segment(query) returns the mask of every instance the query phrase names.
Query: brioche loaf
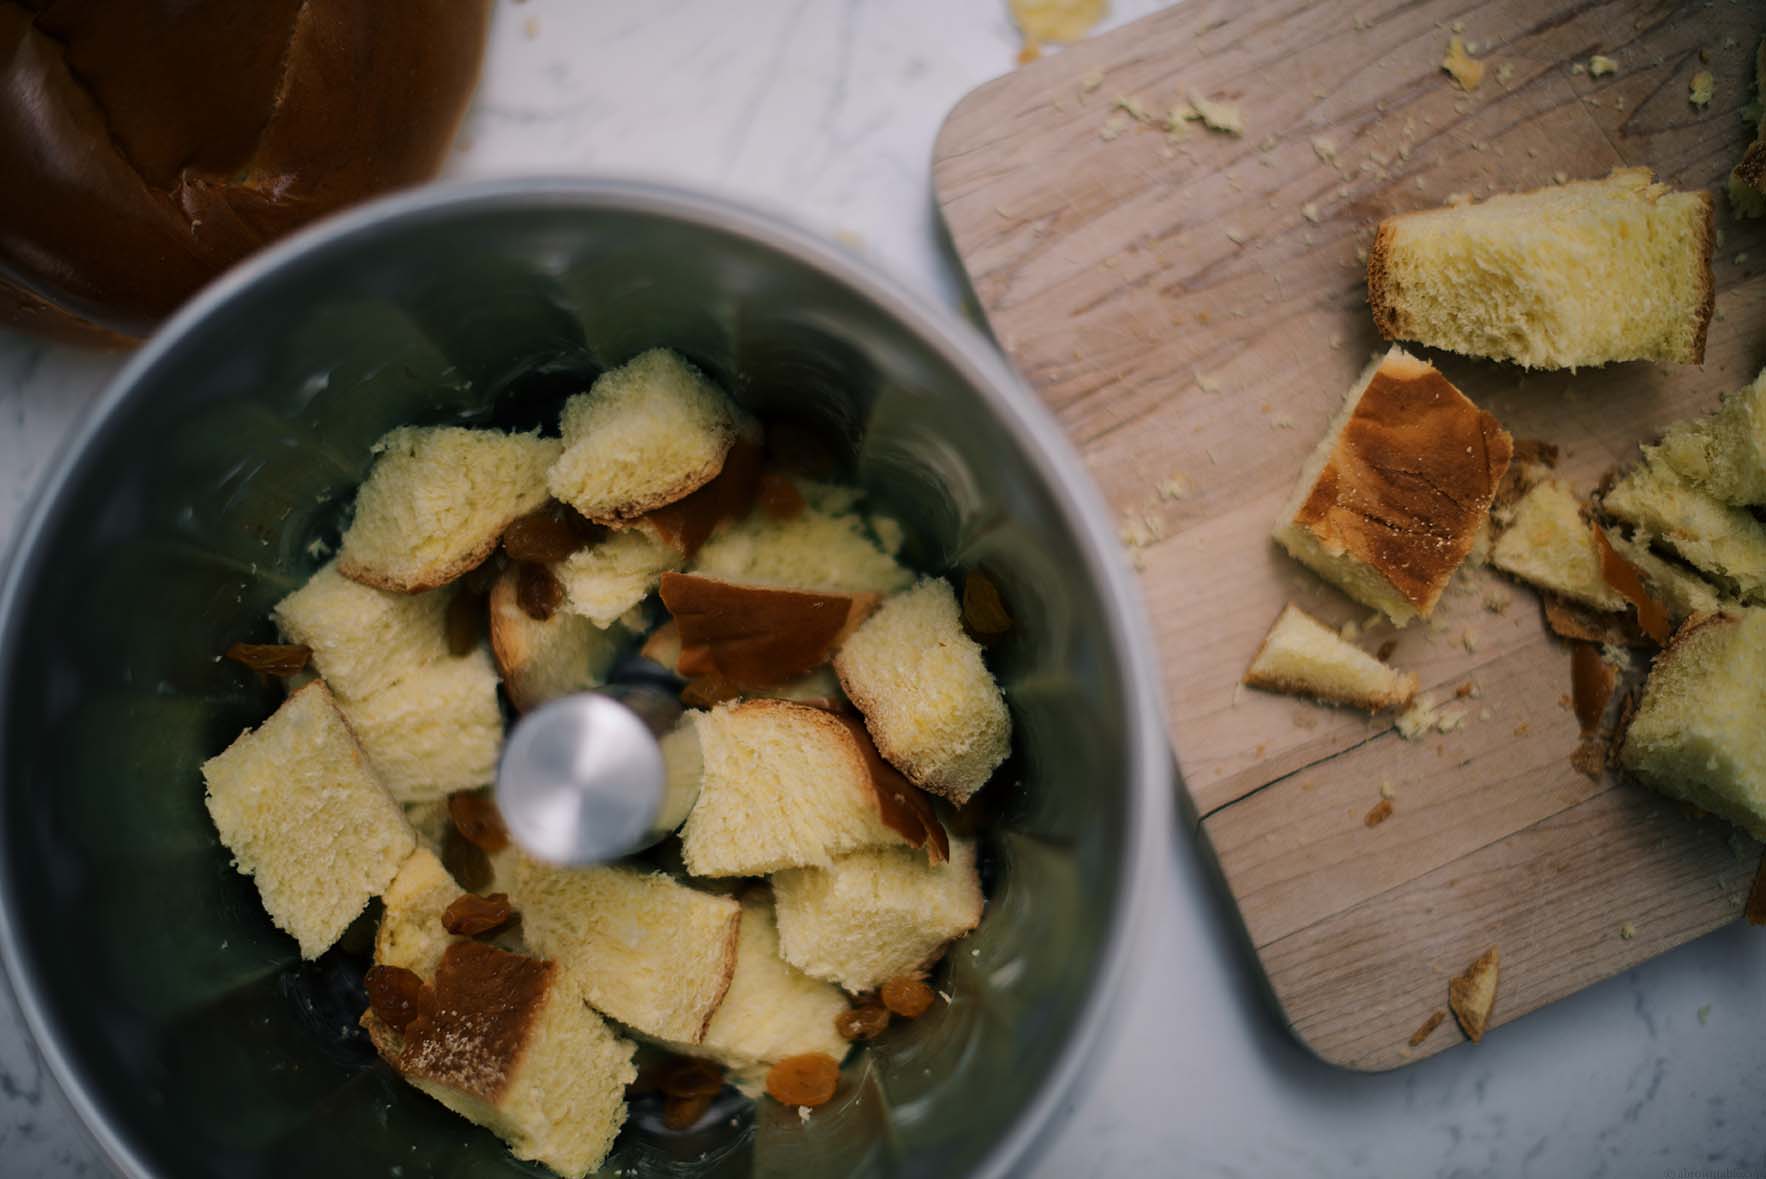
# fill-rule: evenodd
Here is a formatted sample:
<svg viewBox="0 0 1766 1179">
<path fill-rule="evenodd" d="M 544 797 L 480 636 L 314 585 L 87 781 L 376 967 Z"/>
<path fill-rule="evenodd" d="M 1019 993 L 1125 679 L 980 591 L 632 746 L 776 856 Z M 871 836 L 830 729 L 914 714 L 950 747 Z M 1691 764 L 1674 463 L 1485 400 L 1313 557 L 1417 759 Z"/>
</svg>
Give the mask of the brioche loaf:
<svg viewBox="0 0 1766 1179">
<path fill-rule="evenodd" d="M 1534 585 L 1599 611 L 1618 612 L 1625 609 L 1626 601 L 1603 576 L 1601 552 L 1575 496 L 1558 481 L 1546 480 L 1534 485 L 1515 506 L 1513 521 L 1497 540 L 1491 558 L 1496 567 Z"/>
<path fill-rule="evenodd" d="M 1491 415 L 1479 409 L 1433 367 L 1395 347 L 1364 371 L 1302 471 L 1294 492 L 1280 514 L 1273 538 L 1291 555 L 1360 602 L 1379 610 L 1397 624 L 1430 616 L 1445 587 L 1483 529 L 1495 493 L 1514 451 L 1511 437 Z"/>
<path fill-rule="evenodd" d="M 596 626 L 606 630 L 656 589 L 663 573 L 681 567 L 685 555 L 645 530 L 633 529 L 612 533 L 602 541 L 574 553 L 552 570 L 566 591 L 565 609 L 588 619 Z"/>
<path fill-rule="evenodd" d="M 444 620 L 450 594 L 444 590 L 412 595 L 382 591 L 344 578 L 333 561 L 318 569 L 305 584 L 282 599 L 272 612 L 285 639 L 311 647 L 313 664 L 339 697 L 354 699 L 365 697 L 448 654 Z"/>
<path fill-rule="evenodd" d="M 1645 447 L 1645 454 L 1715 499 L 1734 505 L 1766 505 L 1766 369 L 1752 383 L 1725 397 L 1719 409 L 1710 416 L 1679 422 L 1669 427 L 1656 447 Z"/>
<path fill-rule="evenodd" d="M 1715 292 L 1710 263 L 1714 239 L 1712 200 L 1705 192 L 1678 192 L 1655 182 L 1648 168 L 1618 168 L 1603 180 L 1583 181 L 1389 218 L 1381 223 L 1368 256 L 1368 294 L 1376 326 L 1388 340 L 1411 340 L 1462 354 L 1514 361 L 1528 368 L 1571 368 L 1638 359 L 1701 363 Z"/>
<path fill-rule="evenodd" d="M 489 598 L 490 644 L 511 703 L 518 712 L 528 712 L 552 700 L 602 685 L 626 634 L 616 625 L 603 630 L 589 618 L 561 609 L 545 620 L 535 620 L 521 607 L 518 597 L 519 569 L 511 565 L 494 584 Z"/>
<path fill-rule="evenodd" d="M 464 893 L 432 850 L 419 846 L 409 854 L 382 896 L 384 911 L 377 930 L 373 957 L 376 964 L 405 968 L 430 981 L 446 949 L 462 939 L 448 932 L 442 925 L 443 912 Z"/>
<path fill-rule="evenodd" d="M 960 607 L 948 582 L 926 577 L 911 589 L 890 597 L 848 639 L 836 657 L 835 668 L 845 692 L 861 713 L 880 754 L 915 784 L 961 806 L 980 789 L 1009 753 L 1012 724 L 1003 694 L 983 660 L 980 646 L 963 630 Z"/>
<path fill-rule="evenodd" d="M 1748 609 L 1696 618 L 1683 625 L 1652 666 L 1640 704 L 1627 729 L 1620 753 L 1621 764 L 1653 788 L 1728 819 L 1756 838 L 1766 839 L 1766 690 L 1766 611 Z"/>
<path fill-rule="evenodd" d="M 1290 603 L 1286 605 L 1260 646 L 1243 680 L 1250 687 L 1309 696 L 1374 712 L 1389 708 L 1402 708 L 1412 700 L 1419 684 L 1415 673 L 1399 672 L 1345 640 L 1336 632 Z"/>
<path fill-rule="evenodd" d="M 303 958 L 313 959 L 330 947 L 373 897 L 382 894 L 416 844 L 397 804 L 370 769 L 325 683 L 316 681 L 293 693 L 257 730 L 246 732 L 202 767 L 208 812 L 238 871 L 251 877 L 274 924 L 297 939 Z"/>
<path fill-rule="evenodd" d="M 835 983 L 854 993 L 872 990 L 891 978 L 920 972 L 936 961 L 948 943 L 978 926 L 984 907 L 973 840 L 951 840 L 949 860 L 936 866 L 907 848 L 874 848 L 845 855 L 826 868 L 813 867 L 779 872 L 773 879 L 781 953 L 785 960 L 810 976 Z"/>
<path fill-rule="evenodd" d="M 562 450 L 557 440 L 485 429 L 399 427 L 374 443 L 375 463 L 356 494 L 354 519 L 343 535 L 336 568 L 346 577 L 382 589 L 409 593 L 438 588 L 474 568 L 494 551 L 503 532 L 515 519 L 547 504 L 546 472 Z"/>
<path fill-rule="evenodd" d="M 1757 96 L 1755 101 L 1758 112 L 1755 117 L 1756 136 L 1728 178 L 1727 187 L 1733 211 L 1739 218 L 1752 218 L 1766 215 L 1766 36 L 1757 45 L 1755 63 Z"/>
<path fill-rule="evenodd" d="M 857 491 L 804 480 L 794 484 L 805 502 L 801 510 L 781 518 L 760 507 L 707 542 L 689 568 L 692 573 L 748 584 L 779 586 L 806 591 L 888 594 L 912 585 L 914 575 L 879 545 L 856 510 Z"/>
<path fill-rule="evenodd" d="M 1749 601 L 1766 601 L 1766 526 L 1744 509 L 1725 504 L 1693 486 L 1650 455 L 1602 495 L 1601 506 L 1606 513 L 1660 539 L 1669 548 L 1727 590 Z"/>
</svg>

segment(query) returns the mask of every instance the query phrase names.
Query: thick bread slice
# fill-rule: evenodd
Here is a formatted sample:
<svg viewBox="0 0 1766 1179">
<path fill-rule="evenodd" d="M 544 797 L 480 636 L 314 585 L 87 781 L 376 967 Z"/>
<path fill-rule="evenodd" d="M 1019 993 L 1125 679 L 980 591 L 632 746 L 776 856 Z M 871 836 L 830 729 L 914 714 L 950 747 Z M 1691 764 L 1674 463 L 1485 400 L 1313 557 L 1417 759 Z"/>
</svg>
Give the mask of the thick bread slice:
<svg viewBox="0 0 1766 1179">
<path fill-rule="evenodd" d="M 1736 604 L 1720 597 L 1710 584 L 1695 574 L 1661 557 L 1651 550 L 1645 537 L 1627 539 L 1615 530 L 1605 530 L 1604 535 L 1617 552 L 1639 571 L 1649 592 L 1665 607 L 1674 623 L 1678 624 L 1692 615 L 1714 613 Z"/>
<path fill-rule="evenodd" d="M 412 595 L 383 591 L 343 578 L 333 561 L 318 569 L 304 585 L 280 600 L 272 614 L 286 640 L 312 648 L 314 666 L 340 698 L 361 698 L 387 686 L 428 663 L 448 656 L 444 619 L 451 591 L 441 590 Z"/>
<path fill-rule="evenodd" d="M 978 926 L 984 907 L 973 840 L 952 840 L 949 861 L 931 866 L 924 857 L 903 848 L 868 849 L 839 858 L 831 867 L 795 869 L 779 873 L 773 879 L 781 952 L 785 960 L 811 976 L 833 982 L 854 993 L 872 990 L 894 977 L 918 973 L 933 965 L 949 943 Z"/>
<path fill-rule="evenodd" d="M 597 523 L 614 524 L 632 520 L 683 498 L 716 478 L 739 435 L 755 436 L 752 421 L 718 388 L 678 355 L 665 349 L 653 349 L 598 377 L 588 392 L 568 399 L 561 420 L 564 449 L 546 478 L 553 495 Z"/>
<path fill-rule="evenodd" d="M 1724 817 L 1757 838 L 1766 839 L 1766 689 L 1766 611 L 1745 609 L 1731 613 L 1695 618 L 1680 628 L 1669 647 L 1657 656 L 1636 713 L 1627 728 L 1620 755 L 1621 764 L 1647 784 L 1664 793 Z"/>
<path fill-rule="evenodd" d="M 683 553 L 645 530 L 633 529 L 613 533 L 599 543 L 578 551 L 552 570 L 566 591 L 565 609 L 588 619 L 596 626 L 606 630 L 656 590 L 662 574 L 678 568 L 686 561 Z"/>
<path fill-rule="evenodd" d="M 690 679 L 713 674 L 740 688 L 765 688 L 798 679 L 828 663 L 834 651 L 878 605 L 878 595 L 869 593 L 845 594 L 748 585 L 702 576 L 667 572 L 660 579 L 660 597 L 676 623 L 681 649 L 675 661 L 676 671 Z"/>
<path fill-rule="evenodd" d="M 1530 368 L 1571 368 L 1638 359 L 1701 363 L 1716 290 L 1711 269 L 1713 202 L 1706 192 L 1674 192 L 1642 167 L 1616 169 L 1603 180 L 1583 181 L 1392 217 L 1381 223 L 1368 257 L 1368 293 L 1376 326 L 1388 340 L 1410 340 L 1472 356 L 1511 360 Z"/>
<path fill-rule="evenodd" d="M 382 896 L 384 911 L 376 935 L 373 962 L 410 970 L 427 980 L 431 980 L 447 947 L 463 939 L 448 932 L 442 925 L 443 912 L 464 892 L 434 853 L 420 846 L 409 855 Z"/>
<path fill-rule="evenodd" d="M 1491 561 L 1498 568 L 1532 584 L 1599 611 L 1624 611 L 1627 602 L 1603 577 L 1600 550 L 1576 497 L 1561 482 L 1546 480 L 1534 485 L 1515 506 L 1513 521 L 1495 543 Z"/>
<path fill-rule="evenodd" d="M 626 634 L 620 626 L 603 629 L 589 618 L 561 609 L 544 621 L 531 618 L 518 601 L 519 568 L 511 566 L 494 582 L 489 599 L 489 631 L 492 651 L 512 705 L 520 712 L 528 712 L 552 700 L 602 685 Z"/>
<path fill-rule="evenodd" d="M 685 1044 L 698 1044 L 729 985 L 734 966 L 741 911 L 736 900 L 686 887 L 664 874 L 613 866 L 575 870 L 554 868 L 517 855 L 510 866 L 506 887 L 522 919 L 523 937 L 535 951 L 560 962 L 584 999 L 602 1013 L 644 1035 Z"/>
<path fill-rule="evenodd" d="M 413 671 L 394 684 L 361 698 L 339 702 L 363 749 L 388 791 L 401 802 L 423 801 L 486 785 L 494 780 L 503 737 L 503 720 L 497 697 L 498 678 L 490 657 L 481 647 L 462 657 L 446 656 Z"/>
<path fill-rule="evenodd" d="M 1766 37 L 1762 37 L 1756 51 L 1756 105 L 1760 112 L 1756 122 L 1756 136 L 1728 178 L 1728 191 L 1733 210 L 1738 217 L 1747 218 L 1766 216 Z"/>
<path fill-rule="evenodd" d="M 468 572 L 493 552 L 505 528 L 518 517 L 546 504 L 546 472 L 561 452 L 560 442 L 536 435 L 450 427 L 400 427 L 386 434 L 373 446 L 378 458 L 357 493 L 354 519 L 343 535 L 336 565 L 344 576 L 381 589 L 410 593 L 437 588 Z"/>
<path fill-rule="evenodd" d="M 1726 505 L 1688 483 L 1670 469 L 1647 457 L 1601 497 L 1604 512 L 1657 538 L 1692 565 L 1746 601 L 1766 601 L 1766 526 L 1745 509 Z"/>
<path fill-rule="evenodd" d="M 862 715 L 879 752 L 914 784 L 962 805 L 981 788 L 1010 751 L 1011 720 L 1003 694 L 983 660 L 981 647 L 964 632 L 956 596 L 947 582 L 929 577 L 911 589 L 888 598 L 846 642 L 834 661 L 843 688 Z"/>
<path fill-rule="evenodd" d="M 1719 409 L 1709 416 L 1673 424 L 1665 433 L 1658 446 L 1645 448 L 1645 454 L 1717 500 L 1734 505 L 1766 505 L 1766 369 L 1751 384 L 1725 397 Z"/>
<path fill-rule="evenodd" d="M 1294 492 L 1281 511 L 1273 536 L 1288 553 L 1360 602 L 1379 610 L 1399 625 L 1431 613 L 1452 576 L 1477 541 L 1513 452 L 1512 438 L 1491 415 L 1479 409 L 1432 366 L 1395 347 L 1363 372 L 1301 473 Z"/>
<path fill-rule="evenodd" d="M 1260 646 L 1244 678 L 1244 683 L 1255 688 L 1309 696 L 1374 712 L 1389 708 L 1403 708 L 1415 695 L 1419 682 L 1414 672 L 1400 672 L 1345 640 L 1335 631 L 1291 604 L 1286 605 Z"/>
<path fill-rule="evenodd" d="M 707 542 L 692 563 L 691 572 L 735 582 L 824 592 L 889 594 L 913 584 L 913 574 L 879 545 L 856 510 L 859 494 L 852 489 L 799 480 L 795 486 L 806 503 L 797 513 L 781 518 L 760 507 Z"/>
<path fill-rule="evenodd" d="M 330 947 L 373 897 L 381 894 L 415 846 L 415 837 L 398 807 L 369 766 L 325 683 L 317 680 L 292 694 L 261 726 L 240 736 L 222 753 L 203 764 L 207 809 L 238 870 L 252 878 L 273 922 L 298 940 L 303 958 L 314 959 Z"/>
<path fill-rule="evenodd" d="M 503 1138 L 516 1158 L 539 1162 L 566 1179 L 579 1179 L 600 1167 L 626 1118 L 625 1089 L 636 1077 L 632 1043 L 618 1038 L 601 1018 L 582 1003 L 559 965 L 465 940 L 449 948 L 436 971 L 433 1012 L 418 1016 L 400 1036 L 370 1012 L 362 1019 L 378 1049 L 407 1081 L 459 1114 Z"/>
</svg>

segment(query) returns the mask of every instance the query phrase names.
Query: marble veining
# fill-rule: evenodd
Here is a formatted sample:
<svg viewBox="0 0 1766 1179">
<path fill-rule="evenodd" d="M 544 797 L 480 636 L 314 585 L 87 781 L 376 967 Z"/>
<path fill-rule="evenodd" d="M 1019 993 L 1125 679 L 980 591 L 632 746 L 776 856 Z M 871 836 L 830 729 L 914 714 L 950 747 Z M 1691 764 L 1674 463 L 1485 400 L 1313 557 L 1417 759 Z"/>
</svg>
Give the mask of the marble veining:
<svg viewBox="0 0 1766 1179">
<path fill-rule="evenodd" d="M 1216 886 L 1179 830 L 1160 880 L 1160 900 L 1142 933 L 1136 970 L 1090 1068 L 1092 1075 L 1040 1149 L 1032 1176 L 1565 1176 L 1766 1179 L 1766 933 L 1740 926 L 1722 931 L 1494 1033 L 1480 1046 L 1458 1048 L 1395 1073 L 1370 1075 L 1339 1071 L 1313 1059 L 1279 1026 Z M 928 185 L 931 145 L 944 114 L 965 91 L 1012 66 L 1017 45 L 1002 0 L 532 0 L 500 3 L 484 81 L 447 169 L 449 178 L 584 172 L 665 178 L 769 206 L 844 243 L 931 298 L 957 308 L 962 285 L 942 243 Z M 123 358 L 70 350 L 0 333 L 0 542 L 8 541 L 40 475 Z M 6 993 L 0 993 L 0 1174 L 64 1179 L 105 1169 L 41 1064 Z M 1154 0 L 1113 0 L 1113 23 L 1157 8 Z"/>
</svg>

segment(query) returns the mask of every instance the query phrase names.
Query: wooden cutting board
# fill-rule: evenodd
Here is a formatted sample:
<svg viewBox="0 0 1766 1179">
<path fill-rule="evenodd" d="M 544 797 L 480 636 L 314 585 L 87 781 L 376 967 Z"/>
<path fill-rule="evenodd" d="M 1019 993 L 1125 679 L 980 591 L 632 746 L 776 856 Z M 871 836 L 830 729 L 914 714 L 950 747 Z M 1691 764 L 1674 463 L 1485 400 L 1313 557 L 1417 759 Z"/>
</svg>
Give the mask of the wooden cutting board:
<svg viewBox="0 0 1766 1179">
<path fill-rule="evenodd" d="M 1675 185 L 1718 190 L 1750 136 L 1739 114 L 1753 92 L 1752 52 L 1766 19 L 1756 5 L 1543 0 L 1310 3 L 1305 0 L 1186 0 L 1181 5 L 1034 63 L 969 95 L 948 118 L 935 151 L 935 189 L 953 240 L 996 337 L 1062 421 L 1125 524 L 1163 659 L 1171 738 L 1194 811 L 1288 1023 L 1321 1058 L 1358 1069 L 1386 1069 L 1463 1041 L 1451 1018 L 1413 1049 L 1406 1040 L 1446 999 L 1448 980 L 1494 943 L 1503 956 L 1494 1024 L 1505 1023 L 1737 918 L 1761 848 L 1628 782 L 1576 772 L 1568 648 L 1545 632 L 1535 596 L 1486 570 L 1465 570 L 1431 625 L 1367 627 L 1362 639 L 1445 698 L 1468 683 L 1477 695 L 1455 702 L 1460 727 L 1406 742 L 1390 722 L 1236 686 L 1261 637 L 1287 600 L 1338 624 L 1369 615 L 1286 558 L 1267 538 L 1280 502 L 1378 340 L 1365 306 L 1364 257 L 1378 219 L 1393 213 L 1645 163 Z M 1569 375 L 1430 354 L 1449 378 L 1519 436 L 1561 444 L 1559 473 L 1583 492 L 1669 419 L 1704 412 L 1766 365 L 1766 231 L 1735 220 L 1719 194 L 1716 316 L 1702 367 L 1630 364 Z M 1164 113 L 1192 94 L 1242 107 L 1242 137 L 1190 127 L 1174 139 L 1122 108 Z M 1439 67 L 1456 28 L 1488 67 L 1480 88 L 1463 94 Z M 1688 101 L 1696 71 L 1715 76 L 1715 98 L 1701 111 Z M 1597 52 L 1617 61 L 1617 72 L 1595 79 L 1581 65 Z M 1392 815 L 1368 827 L 1384 783 Z"/>
</svg>

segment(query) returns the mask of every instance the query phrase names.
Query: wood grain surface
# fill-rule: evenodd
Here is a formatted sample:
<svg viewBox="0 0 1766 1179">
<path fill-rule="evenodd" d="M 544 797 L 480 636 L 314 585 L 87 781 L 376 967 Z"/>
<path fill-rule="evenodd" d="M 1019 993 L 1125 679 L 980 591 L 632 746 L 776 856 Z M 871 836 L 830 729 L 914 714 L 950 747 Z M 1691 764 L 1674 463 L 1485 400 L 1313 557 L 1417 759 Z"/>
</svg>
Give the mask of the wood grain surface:
<svg viewBox="0 0 1766 1179">
<path fill-rule="evenodd" d="M 935 189 L 952 238 L 995 335 L 1069 431 L 1123 521 L 1161 650 L 1174 750 L 1198 818 L 1288 1022 L 1321 1057 L 1353 1068 L 1389 1068 L 1464 1040 L 1451 1019 L 1413 1050 L 1408 1036 L 1446 997 L 1446 983 L 1492 942 L 1503 948 L 1496 1026 L 1736 918 L 1761 849 L 1715 820 L 1694 818 L 1631 783 L 1576 772 L 1568 648 L 1545 632 L 1533 593 L 1485 569 L 1464 569 L 1428 626 L 1365 625 L 1360 641 L 1420 676 L 1458 719 L 1420 741 L 1403 741 L 1388 717 L 1370 718 L 1237 686 L 1259 640 L 1287 600 L 1337 624 L 1369 615 L 1286 557 L 1267 539 L 1276 512 L 1351 381 L 1381 344 L 1365 307 L 1365 250 L 1382 216 L 1646 163 L 1675 185 L 1718 193 L 1717 310 L 1703 366 L 1628 365 L 1546 374 L 1444 354 L 1424 353 L 1517 436 L 1560 444 L 1559 475 L 1584 492 L 1668 420 L 1706 411 L 1766 365 L 1766 231 L 1732 218 L 1721 184 L 1751 136 L 1740 115 L 1753 93 L 1752 51 L 1766 24 L 1759 5 L 1547 1 L 1305 4 L 1302 0 L 1187 0 L 1179 6 L 1037 62 L 970 94 L 949 117 L 935 153 Z M 1245 132 L 1165 131 L 1162 115 L 1193 96 L 1238 104 Z M 1456 29 L 1488 66 L 1482 86 L 1466 94 L 1439 67 Z M 1717 82 L 1708 108 L 1689 102 L 1691 77 L 1706 69 Z M 1594 78 L 1585 66 L 1596 52 L 1616 60 L 1617 72 Z M 1366 826 L 1385 784 L 1393 814 Z"/>
</svg>

